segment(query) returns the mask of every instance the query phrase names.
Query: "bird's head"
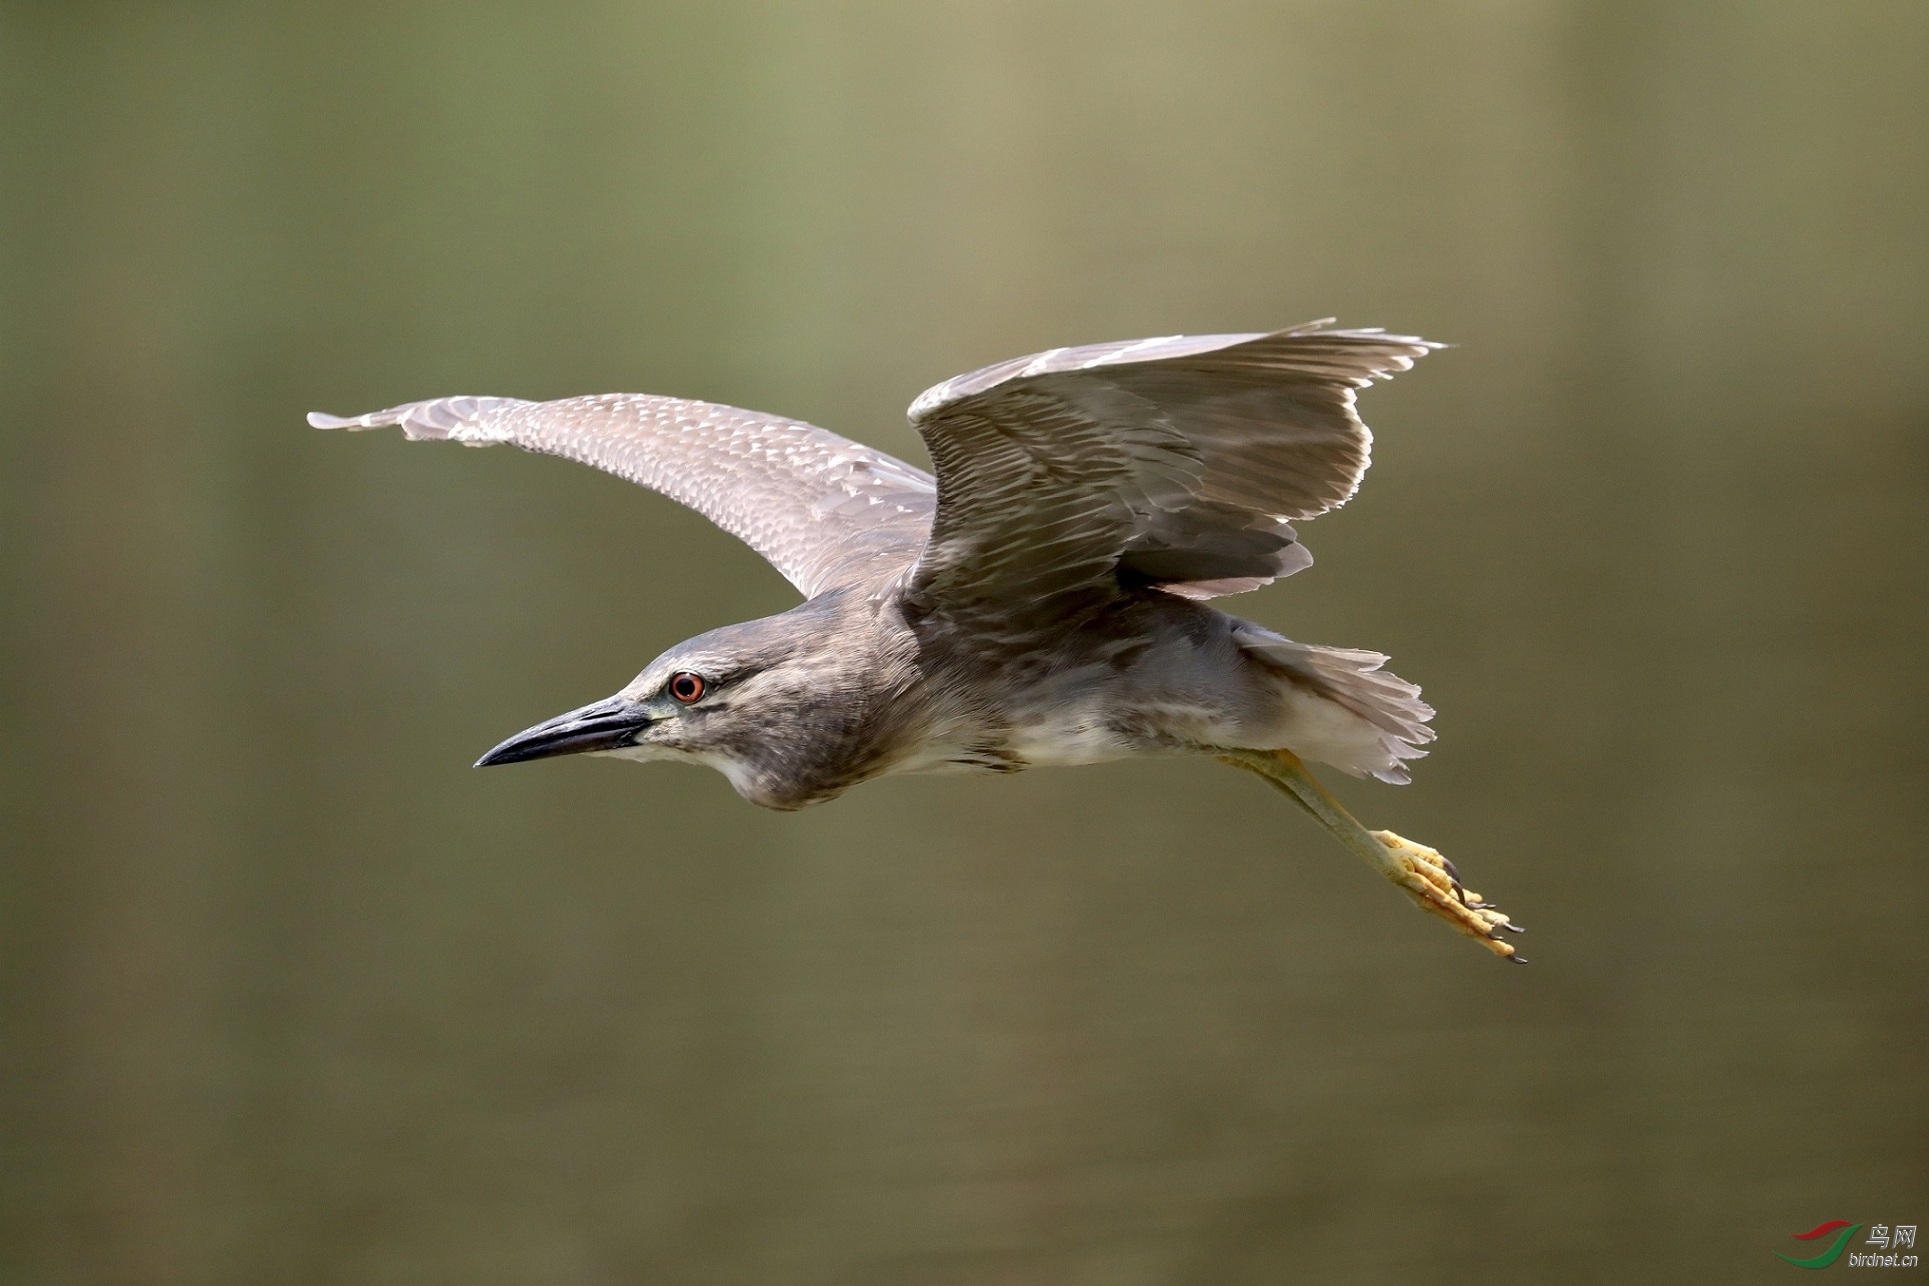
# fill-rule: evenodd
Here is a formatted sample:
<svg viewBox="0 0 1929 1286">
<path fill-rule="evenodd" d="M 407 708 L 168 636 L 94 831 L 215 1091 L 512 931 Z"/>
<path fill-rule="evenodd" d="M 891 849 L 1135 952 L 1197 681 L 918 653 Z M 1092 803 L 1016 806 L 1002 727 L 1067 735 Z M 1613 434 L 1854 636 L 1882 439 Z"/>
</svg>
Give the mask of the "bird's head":
<svg viewBox="0 0 1929 1286">
<path fill-rule="evenodd" d="M 790 809 L 827 799 L 869 774 L 852 772 L 870 757 L 875 735 L 876 667 L 838 644 L 850 638 L 814 603 L 781 615 L 710 631 L 667 650 L 615 695 L 550 719 L 506 740 L 479 759 L 479 767 L 568 754 L 596 754 L 642 761 L 675 760 L 702 764 L 720 770 L 743 797 L 768 807 Z"/>
</svg>

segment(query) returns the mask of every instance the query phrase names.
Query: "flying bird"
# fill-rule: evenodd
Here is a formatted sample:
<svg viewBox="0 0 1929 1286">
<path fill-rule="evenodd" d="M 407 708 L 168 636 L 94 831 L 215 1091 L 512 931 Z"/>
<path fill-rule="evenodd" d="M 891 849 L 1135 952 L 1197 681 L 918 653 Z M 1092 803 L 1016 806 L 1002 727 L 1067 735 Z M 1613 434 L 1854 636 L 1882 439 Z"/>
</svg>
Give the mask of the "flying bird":
<svg viewBox="0 0 1929 1286">
<path fill-rule="evenodd" d="M 936 475 L 802 421 L 700 401 L 628 393 L 540 401 L 468 395 L 413 402 L 351 418 L 309 414 L 317 429 L 400 427 L 408 438 L 516 446 L 589 464 L 668 495 L 747 543 L 799 589 L 806 601 L 784 613 L 711 631 L 669 648 L 617 693 L 519 732 L 481 757 L 478 767 L 577 753 L 710 765 L 750 802 L 777 809 L 802 809 L 883 774 L 1084 764 L 1144 755 L 1206 754 L 1263 776 L 1418 904 L 1508 959 L 1510 919 L 1463 887 L 1452 865 L 1433 850 L 1385 831 L 1369 832 L 1305 769 L 1303 759 L 1399 784 L 1434 736 L 1419 688 L 1385 670 L 1381 653 L 1300 643 L 1207 604 L 1301 571 L 1313 561 L 1292 526 L 1345 503 L 1368 467 L 1371 434 L 1354 409 L 1356 391 L 1405 369 L 1440 344 L 1374 329 L 1334 329 L 1330 319 L 1269 333 L 1160 337 L 1050 350 L 989 366 L 929 388 L 908 409 Z"/>
</svg>

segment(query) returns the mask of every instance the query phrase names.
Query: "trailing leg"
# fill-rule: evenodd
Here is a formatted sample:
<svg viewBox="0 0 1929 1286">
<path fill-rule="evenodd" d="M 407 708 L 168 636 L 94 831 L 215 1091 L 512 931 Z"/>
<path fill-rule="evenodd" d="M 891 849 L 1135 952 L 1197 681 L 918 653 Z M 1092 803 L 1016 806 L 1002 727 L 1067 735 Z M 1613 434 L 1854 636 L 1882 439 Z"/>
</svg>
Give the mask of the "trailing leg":
<svg viewBox="0 0 1929 1286">
<path fill-rule="evenodd" d="M 1498 956 L 1524 962 L 1503 933 L 1521 931 L 1508 917 L 1461 885 L 1454 867 L 1436 851 L 1387 831 L 1369 832 L 1310 773 L 1292 751 L 1230 749 L 1215 752 L 1221 761 L 1260 775 L 1315 818 L 1332 835 L 1381 874 L 1407 892 L 1421 908 L 1439 916 Z"/>
</svg>

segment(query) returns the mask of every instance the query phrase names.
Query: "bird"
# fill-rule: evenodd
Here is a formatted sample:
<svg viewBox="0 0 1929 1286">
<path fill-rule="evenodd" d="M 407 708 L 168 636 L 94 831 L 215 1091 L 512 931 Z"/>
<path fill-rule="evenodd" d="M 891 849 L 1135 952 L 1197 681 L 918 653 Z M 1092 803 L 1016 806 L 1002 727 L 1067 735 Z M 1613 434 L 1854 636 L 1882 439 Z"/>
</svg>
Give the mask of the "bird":
<svg viewBox="0 0 1929 1286">
<path fill-rule="evenodd" d="M 1350 500 L 1369 465 L 1372 435 L 1356 410 L 1356 393 L 1444 345 L 1375 328 L 1345 329 L 1329 318 L 1271 332 L 1157 337 L 1052 349 L 996 363 L 934 385 L 911 402 L 908 418 L 930 454 L 932 473 L 801 420 L 684 398 L 623 393 L 536 400 L 452 395 L 349 417 L 310 413 L 316 429 L 400 428 L 407 438 L 484 446 L 502 443 L 591 465 L 678 500 L 748 544 L 801 592 L 803 602 L 773 616 L 711 630 L 667 649 L 616 693 L 527 728 L 482 755 L 478 768 L 570 754 L 695 763 L 720 771 L 743 798 L 771 809 L 800 810 L 888 773 L 1003 772 L 1149 756 L 1206 755 L 1261 776 L 1420 906 L 1505 959 L 1517 960 L 1511 919 L 1462 885 L 1455 867 L 1432 848 L 1358 823 L 1304 764 L 1400 784 L 1433 737 L 1431 707 L 1373 651 L 1301 643 L 1210 604 L 1297 573 L 1313 562 L 1294 527 Z"/>
</svg>

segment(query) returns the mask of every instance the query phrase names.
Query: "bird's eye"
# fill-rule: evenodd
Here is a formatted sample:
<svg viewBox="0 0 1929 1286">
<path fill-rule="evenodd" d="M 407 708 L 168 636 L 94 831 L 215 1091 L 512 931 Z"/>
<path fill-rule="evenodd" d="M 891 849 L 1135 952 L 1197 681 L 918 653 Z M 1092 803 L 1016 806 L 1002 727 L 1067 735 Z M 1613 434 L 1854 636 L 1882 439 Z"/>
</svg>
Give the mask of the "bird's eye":
<svg viewBox="0 0 1929 1286">
<path fill-rule="evenodd" d="M 702 697 L 707 689 L 707 685 L 702 677 L 692 672 L 678 672 L 672 676 L 668 684 L 668 691 L 675 700 L 685 704 L 694 703 Z"/>
</svg>

